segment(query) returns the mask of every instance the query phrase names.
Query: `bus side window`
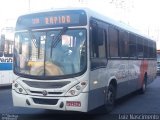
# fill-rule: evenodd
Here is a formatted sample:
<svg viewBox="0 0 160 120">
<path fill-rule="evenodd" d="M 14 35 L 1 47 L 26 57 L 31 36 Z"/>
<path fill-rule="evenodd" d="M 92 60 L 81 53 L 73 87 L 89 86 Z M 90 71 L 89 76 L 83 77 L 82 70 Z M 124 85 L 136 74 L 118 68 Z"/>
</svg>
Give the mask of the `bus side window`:
<svg viewBox="0 0 160 120">
<path fill-rule="evenodd" d="M 94 22 L 94 25 L 91 25 L 91 28 L 90 33 L 91 31 L 90 38 L 91 39 L 90 42 L 91 47 L 90 45 L 91 65 L 91 69 L 95 69 L 101 67 L 105 67 L 107 63 L 107 58 L 106 60 L 107 53 L 106 55 L 107 48 L 106 50 L 107 42 L 107 32 L 106 28 L 107 30 L 106 26 L 104 30 L 104 23 L 100 22 L 99 21 L 97 25 L 97 22 Z"/>
<path fill-rule="evenodd" d="M 91 29 L 90 27 L 91 31 L 91 36 L 90 34 L 91 42 L 91 52 L 90 50 L 91 54 L 91 58 L 95 58 L 98 57 L 97 44 L 97 42 L 96 42 L 98 38 L 98 33 L 97 35 L 98 31 L 98 30 L 97 26 L 98 28 L 97 22 L 93 21 L 89 21 L 92 23 L 90 23 L 91 25 Z"/>
<path fill-rule="evenodd" d="M 156 50 L 156 43 L 154 41 L 153 46 L 153 58 L 156 58 L 157 57 Z"/>
<path fill-rule="evenodd" d="M 136 43 L 137 39 L 136 36 L 131 33 L 129 35 L 129 57 L 131 57 L 136 58 L 137 56 L 137 44 L 136 46 L 137 42 Z"/>
<path fill-rule="evenodd" d="M 106 56 L 106 30 L 104 30 L 104 29 L 99 27 L 98 30 L 98 56 L 99 54 L 98 58 L 104 58 L 105 60 Z"/>
<path fill-rule="evenodd" d="M 148 58 L 148 40 L 146 39 L 144 43 L 144 58 Z"/>
<path fill-rule="evenodd" d="M 143 42 L 143 38 L 139 37 L 137 37 L 137 54 L 138 58 L 143 58 L 144 54 Z"/>
<path fill-rule="evenodd" d="M 110 57 L 114 57 L 112 58 L 117 57 L 118 57 L 118 30 L 113 27 L 109 26 L 108 36 L 109 34 L 108 38 L 109 36 L 109 53 Z"/>
<path fill-rule="evenodd" d="M 129 52 L 128 43 L 128 33 L 124 31 L 120 30 L 119 35 L 119 49 L 120 57 L 128 57 L 128 50 Z"/>
<path fill-rule="evenodd" d="M 106 35 L 106 32 L 101 26 L 96 24 L 97 25 L 93 25 L 92 27 L 91 40 L 92 38 L 91 45 L 91 57 L 94 58 L 106 58 L 106 39 L 105 41 L 106 37 L 105 39 Z"/>
<path fill-rule="evenodd" d="M 153 58 L 153 48 L 152 50 L 153 42 L 151 41 L 149 41 L 148 46 L 149 54 L 149 58 Z"/>
</svg>

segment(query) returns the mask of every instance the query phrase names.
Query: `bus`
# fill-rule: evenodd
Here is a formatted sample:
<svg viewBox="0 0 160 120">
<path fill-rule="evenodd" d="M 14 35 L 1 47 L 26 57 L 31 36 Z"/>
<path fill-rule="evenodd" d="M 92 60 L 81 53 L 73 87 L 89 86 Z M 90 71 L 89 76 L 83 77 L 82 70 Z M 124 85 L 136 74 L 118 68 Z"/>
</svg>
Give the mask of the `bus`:
<svg viewBox="0 0 160 120">
<path fill-rule="evenodd" d="M 159 76 L 160 72 L 160 50 L 157 50 L 157 73 Z"/>
<path fill-rule="evenodd" d="M 13 73 L 12 67 L 13 57 L 12 58 L 13 54 L 13 51 L 14 37 L 13 38 L 14 34 L 14 29 L 11 27 L 6 27 L 1 30 L 0 43 L 0 86 L 4 86 L 11 85 L 12 82 L 15 76 Z"/>
<path fill-rule="evenodd" d="M 59 9 L 30 13 L 20 16 L 17 20 L 15 31 L 15 42 L 13 59 L 13 71 L 19 78 L 13 81 L 12 88 L 13 106 L 47 109 L 67 111 L 72 111 L 87 112 L 99 107 L 103 109 L 103 111 L 110 112 L 114 108 L 115 100 L 132 92 L 137 90 L 141 93 L 146 92 L 146 86 L 156 78 L 156 42 L 145 36 L 128 26 L 115 21 L 92 10 L 87 8 L 77 8 L 73 9 Z"/>
</svg>

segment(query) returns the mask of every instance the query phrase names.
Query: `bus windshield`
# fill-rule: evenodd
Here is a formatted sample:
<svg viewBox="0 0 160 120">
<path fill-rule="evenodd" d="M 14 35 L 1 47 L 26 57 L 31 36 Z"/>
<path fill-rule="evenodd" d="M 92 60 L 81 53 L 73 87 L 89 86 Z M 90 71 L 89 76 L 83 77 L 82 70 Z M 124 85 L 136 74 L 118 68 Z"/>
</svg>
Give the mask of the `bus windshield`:
<svg viewBox="0 0 160 120">
<path fill-rule="evenodd" d="M 69 29 L 65 30 L 62 34 L 63 29 L 59 29 L 39 31 L 33 31 L 17 32 L 15 35 L 15 39 L 14 60 L 14 72 L 18 74 L 21 74 L 29 76 L 44 77 L 49 77 L 58 76 L 62 77 L 62 76 L 75 74 L 84 71 L 86 67 L 86 30 L 81 28 L 77 28 L 79 29 Z"/>
</svg>

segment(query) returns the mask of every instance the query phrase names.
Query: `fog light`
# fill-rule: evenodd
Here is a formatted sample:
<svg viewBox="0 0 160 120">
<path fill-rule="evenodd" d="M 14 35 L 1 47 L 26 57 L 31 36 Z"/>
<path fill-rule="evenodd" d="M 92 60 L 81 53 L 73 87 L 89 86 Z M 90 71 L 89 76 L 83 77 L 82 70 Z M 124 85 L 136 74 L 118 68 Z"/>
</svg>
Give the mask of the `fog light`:
<svg viewBox="0 0 160 120">
<path fill-rule="evenodd" d="M 84 86 L 86 85 L 86 82 L 81 82 L 81 85 Z"/>
<path fill-rule="evenodd" d="M 64 104 L 65 103 L 61 102 L 59 107 L 62 108 L 63 108 Z"/>
<path fill-rule="evenodd" d="M 27 105 L 31 105 L 28 99 L 26 99 L 26 101 Z"/>
</svg>

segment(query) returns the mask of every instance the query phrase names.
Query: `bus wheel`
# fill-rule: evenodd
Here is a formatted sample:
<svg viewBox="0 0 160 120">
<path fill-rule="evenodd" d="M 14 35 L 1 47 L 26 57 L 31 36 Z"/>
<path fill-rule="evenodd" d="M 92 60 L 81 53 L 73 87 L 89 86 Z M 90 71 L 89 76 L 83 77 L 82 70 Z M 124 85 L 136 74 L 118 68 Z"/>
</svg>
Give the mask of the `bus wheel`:
<svg viewBox="0 0 160 120">
<path fill-rule="evenodd" d="M 115 100 L 116 96 L 116 89 L 114 85 L 110 84 L 108 88 L 108 90 L 106 96 L 105 104 L 104 109 L 105 107 L 105 112 L 107 112 L 107 113 L 112 111 L 114 107 Z"/>
<path fill-rule="evenodd" d="M 146 92 L 147 84 L 147 75 L 145 75 L 144 78 L 142 86 L 140 90 L 139 91 L 140 94 L 144 94 Z"/>
</svg>

